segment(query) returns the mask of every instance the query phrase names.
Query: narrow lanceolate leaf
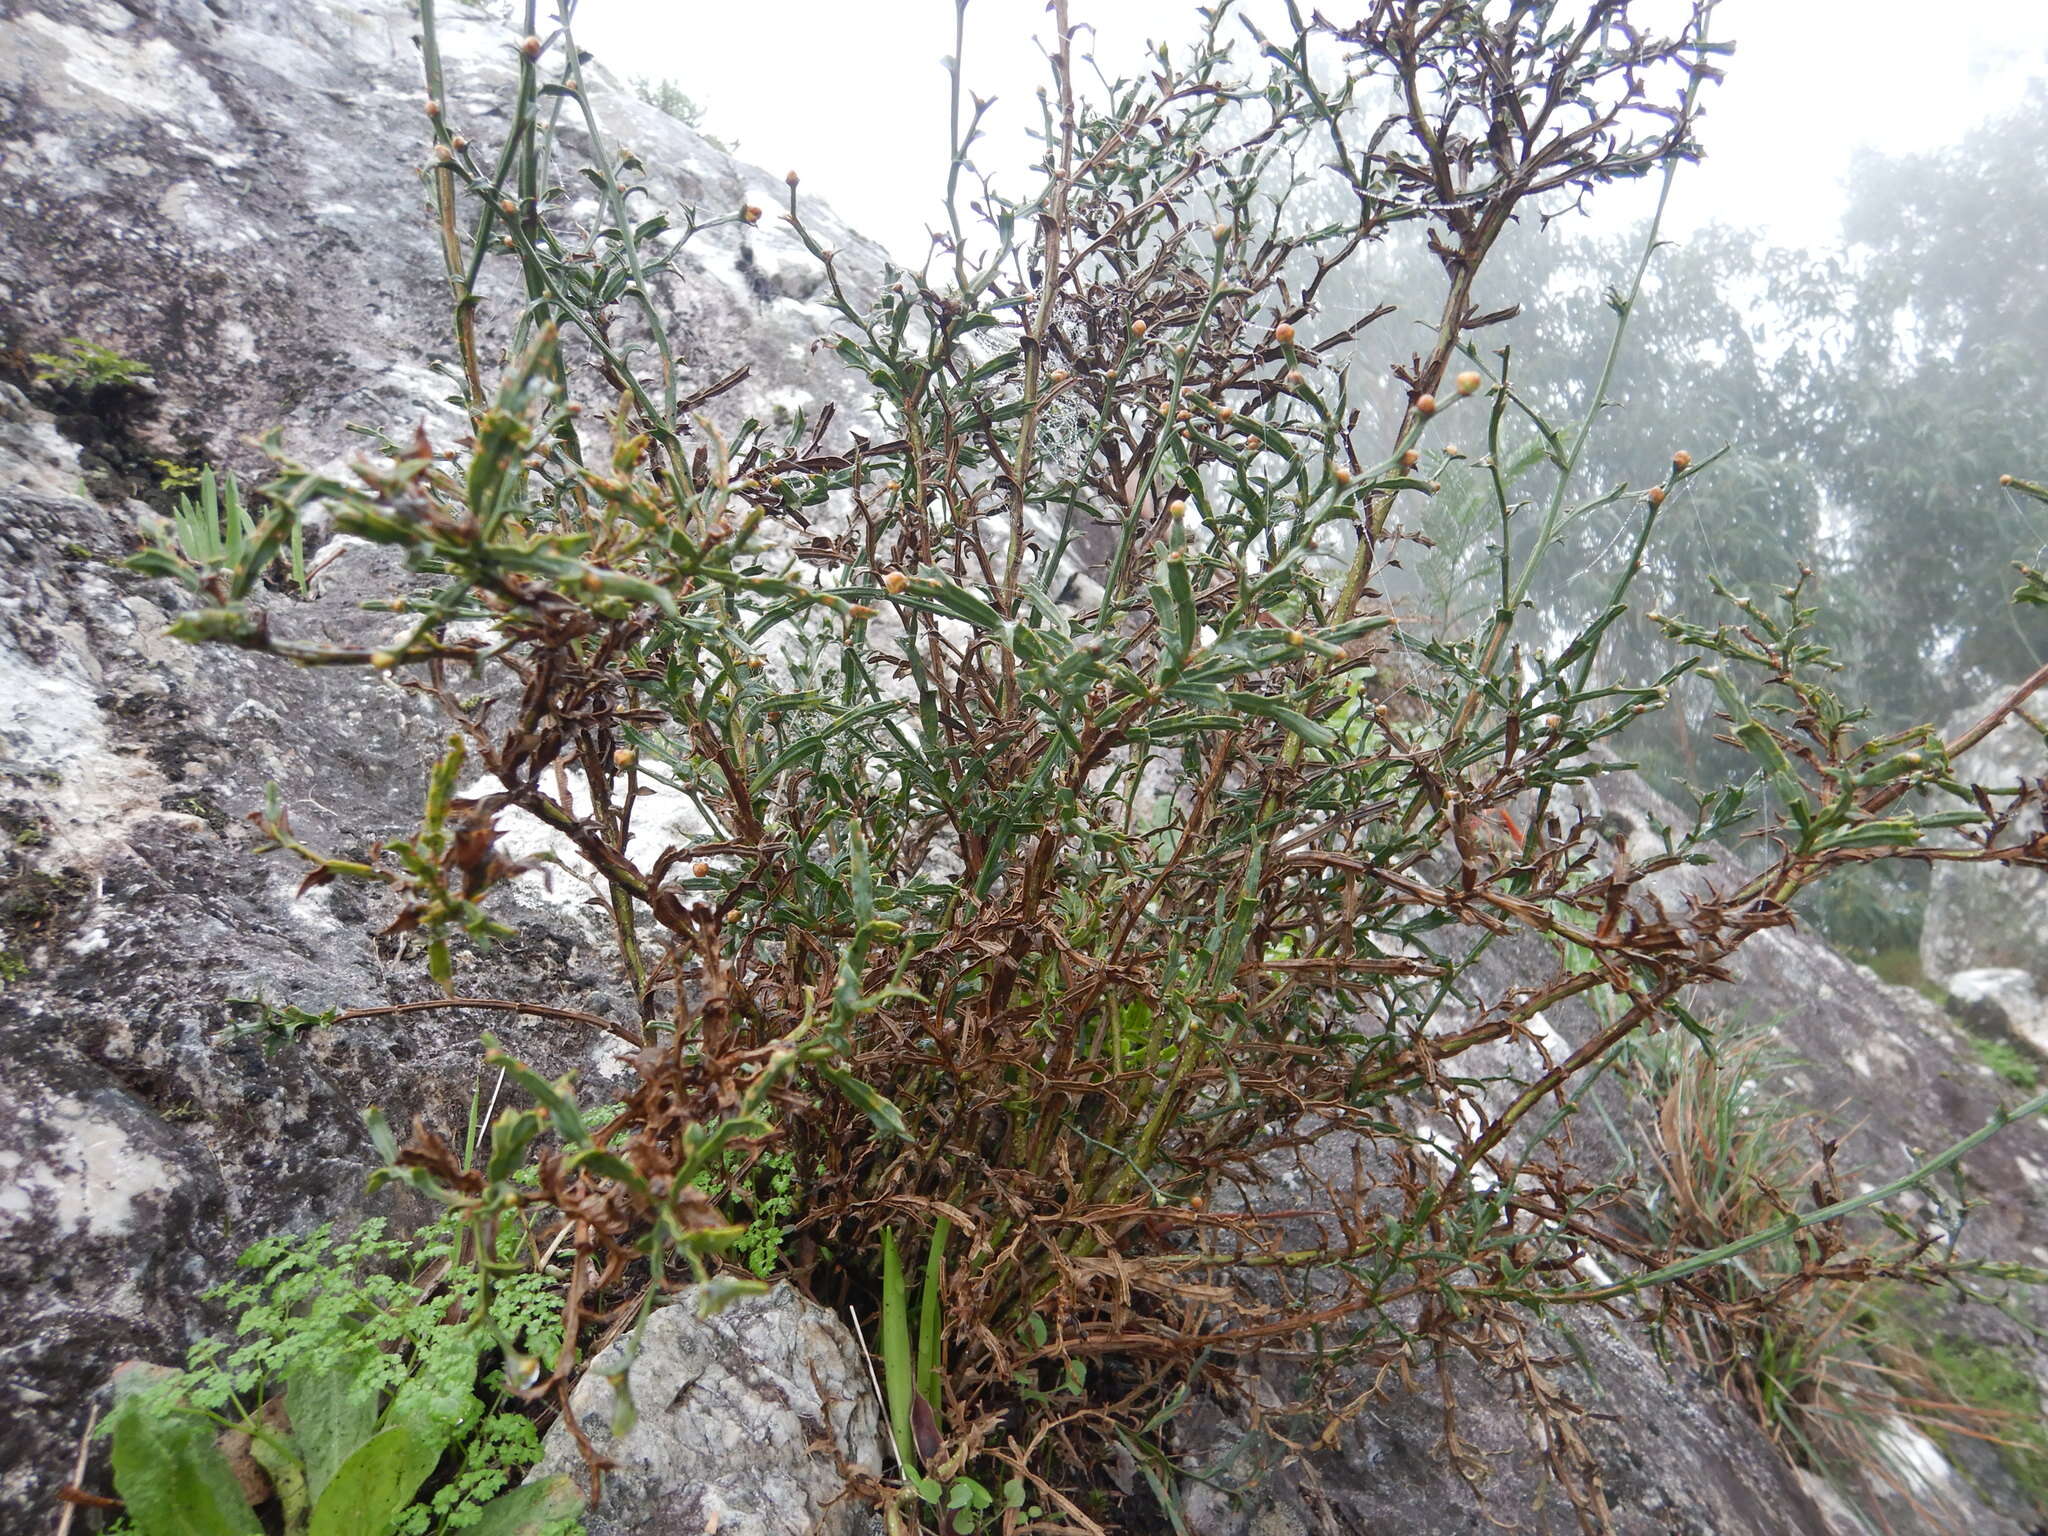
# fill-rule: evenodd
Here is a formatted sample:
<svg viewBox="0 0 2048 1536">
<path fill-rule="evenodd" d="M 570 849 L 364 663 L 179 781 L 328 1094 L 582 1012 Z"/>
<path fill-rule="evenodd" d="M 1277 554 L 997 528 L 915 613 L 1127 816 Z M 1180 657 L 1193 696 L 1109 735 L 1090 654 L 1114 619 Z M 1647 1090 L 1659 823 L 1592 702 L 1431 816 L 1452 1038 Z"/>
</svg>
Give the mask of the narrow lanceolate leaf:
<svg viewBox="0 0 2048 1536">
<path fill-rule="evenodd" d="M 1226 696 L 1230 703 L 1247 713 L 1271 720 L 1312 746 L 1329 746 L 1338 739 L 1334 731 L 1276 700 L 1263 695 L 1231 690 Z"/>
<path fill-rule="evenodd" d="M 862 1110 L 882 1134 L 908 1140 L 909 1132 L 901 1112 L 893 1102 L 870 1085 L 851 1073 L 839 1068 L 821 1064 L 817 1068 L 818 1073 L 854 1105 Z"/>
<path fill-rule="evenodd" d="M 556 1081 L 551 1082 L 499 1048 L 493 1038 L 486 1036 L 486 1064 L 492 1066 L 502 1067 L 510 1078 L 535 1099 L 548 1113 L 558 1134 L 573 1144 L 587 1143 L 590 1137 L 573 1092 L 573 1078 L 567 1075 Z"/>
</svg>

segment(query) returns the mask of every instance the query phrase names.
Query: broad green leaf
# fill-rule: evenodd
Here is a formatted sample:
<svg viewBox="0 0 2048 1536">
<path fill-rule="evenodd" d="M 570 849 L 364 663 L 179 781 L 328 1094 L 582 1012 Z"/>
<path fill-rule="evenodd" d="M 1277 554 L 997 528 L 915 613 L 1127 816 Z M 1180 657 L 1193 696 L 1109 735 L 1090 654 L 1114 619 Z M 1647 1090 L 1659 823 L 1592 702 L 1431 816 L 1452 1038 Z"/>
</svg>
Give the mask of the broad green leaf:
<svg viewBox="0 0 2048 1536">
<path fill-rule="evenodd" d="M 483 1507 L 474 1523 L 463 1528 L 464 1536 L 539 1536 L 549 1525 L 574 1516 L 583 1504 L 583 1492 L 566 1474 L 531 1480 L 496 1497 Z"/>
<path fill-rule="evenodd" d="M 261 1536 L 261 1526 L 216 1442 L 213 1425 L 181 1408 L 163 1392 L 144 1392 L 124 1397 L 109 1417 L 115 1487 L 139 1536 Z"/>
<path fill-rule="evenodd" d="M 379 1415 L 376 1386 L 365 1378 L 362 1359 L 353 1359 L 324 1370 L 309 1371 L 287 1379 L 285 1405 L 305 1472 L 307 1502 L 315 1504 L 345 1460 L 375 1435 Z"/>
<path fill-rule="evenodd" d="M 445 1440 L 421 1437 L 409 1423 L 382 1430 L 343 1461 L 315 1503 L 307 1536 L 386 1536 L 440 1460 Z"/>
</svg>

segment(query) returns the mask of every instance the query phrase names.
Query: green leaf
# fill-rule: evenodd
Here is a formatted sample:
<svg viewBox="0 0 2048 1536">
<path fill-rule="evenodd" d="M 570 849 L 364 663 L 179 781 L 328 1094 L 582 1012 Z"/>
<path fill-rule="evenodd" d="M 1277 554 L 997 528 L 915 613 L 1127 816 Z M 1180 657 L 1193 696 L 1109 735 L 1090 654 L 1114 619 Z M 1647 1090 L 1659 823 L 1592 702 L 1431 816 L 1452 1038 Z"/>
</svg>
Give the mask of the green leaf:
<svg viewBox="0 0 2048 1536">
<path fill-rule="evenodd" d="M 925 1278 L 922 1292 L 916 1354 L 917 1358 L 916 1386 L 932 1409 L 935 1421 L 942 1401 L 938 1390 L 939 1348 L 945 1267 L 944 1258 L 952 1227 L 951 1219 L 942 1215 L 936 1219 L 927 1252 Z"/>
<path fill-rule="evenodd" d="M 589 1144 L 590 1135 L 574 1096 L 572 1074 L 551 1082 L 523 1063 L 502 1050 L 492 1036 L 485 1035 L 486 1065 L 498 1066 L 545 1109 L 556 1131 L 566 1143 L 576 1146 Z"/>
<path fill-rule="evenodd" d="M 1338 739 L 1334 731 L 1276 700 L 1263 695 L 1231 690 L 1226 696 L 1230 703 L 1247 713 L 1271 720 L 1312 746 L 1327 747 Z"/>
<path fill-rule="evenodd" d="M 821 1076 L 868 1116 L 877 1129 L 888 1135 L 908 1140 L 908 1129 L 900 1110 L 885 1096 L 868 1084 L 844 1069 L 819 1064 L 816 1069 Z"/>
<path fill-rule="evenodd" d="M 163 1392 L 143 1392 L 124 1397 L 109 1418 L 115 1488 L 140 1536 L 261 1536 L 261 1526 L 216 1442 L 213 1426 L 183 1409 Z"/>
<path fill-rule="evenodd" d="M 566 1474 L 531 1480 L 498 1496 L 482 1507 L 475 1522 L 463 1528 L 465 1536 L 540 1536 L 552 1524 L 575 1516 L 583 1503 L 583 1493 Z"/>
<path fill-rule="evenodd" d="M 1820 851 L 1853 848 L 1904 846 L 1916 844 L 1920 839 L 1921 831 L 1918 825 L 1910 818 L 1866 822 L 1828 835 L 1817 844 Z"/>
<path fill-rule="evenodd" d="M 914 1367 L 910 1334 L 907 1296 L 901 1259 L 892 1229 L 882 1229 L 883 1285 L 881 1335 L 885 1391 L 892 1433 L 904 1468 L 918 1467 L 911 1422 Z"/>
<path fill-rule="evenodd" d="M 541 1131 L 543 1122 L 539 1114 L 532 1110 L 508 1110 L 498 1114 L 491 1127 L 491 1149 L 485 1172 L 487 1181 L 496 1182 L 510 1178 L 525 1162 L 528 1148 Z"/>
<path fill-rule="evenodd" d="M 269 1477 L 282 1512 L 284 1528 L 288 1536 L 295 1536 L 304 1530 L 310 1507 L 306 1470 L 296 1453 L 296 1445 L 292 1437 L 270 1429 L 264 1435 L 251 1437 L 250 1454 Z"/>
<path fill-rule="evenodd" d="M 386 1536 L 440 1460 L 446 1438 L 422 1437 L 410 1423 L 383 1430 L 361 1446 L 342 1463 L 314 1505 L 307 1536 Z"/>
<path fill-rule="evenodd" d="M 856 708 L 841 715 L 823 729 L 805 736 L 790 744 L 751 777 L 751 787 L 756 794 L 764 793 L 781 773 L 820 754 L 831 740 L 868 720 L 906 707 L 902 701 L 884 700 Z"/>
<path fill-rule="evenodd" d="M 748 1279 L 720 1275 L 698 1286 L 696 1308 L 699 1317 L 710 1318 L 737 1300 L 766 1294 L 771 1288 L 769 1284 L 759 1279 Z"/>
<path fill-rule="evenodd" d="M 295 1375 L 287 1379 L 285 1405 L 305 1471 L 307 1504 L 315 1505 L 344 1461 L 375 1435 L 378 1417 L 378 1396 L 374 1381 L 365 1381 L 364 1360 L 359 1356 L 328 1368 Z"/>
<path fill-rule="evenodd" d="M 1006 625 L 1000 613 L 986 602 L 937 570 L 928 570 L 919 577 L 919 584 L 929 598 L 943 609 L 977 628 L 990 631 L 1001 631 Z"/>
</svg>

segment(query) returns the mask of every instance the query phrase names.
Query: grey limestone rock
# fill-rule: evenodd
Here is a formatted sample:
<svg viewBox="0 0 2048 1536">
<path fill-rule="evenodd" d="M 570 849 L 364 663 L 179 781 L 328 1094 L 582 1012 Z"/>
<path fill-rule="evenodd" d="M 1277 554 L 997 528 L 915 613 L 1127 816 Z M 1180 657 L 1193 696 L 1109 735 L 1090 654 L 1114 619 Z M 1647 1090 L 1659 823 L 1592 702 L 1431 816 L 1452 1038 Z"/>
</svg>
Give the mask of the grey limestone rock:
<svg viewBox="0 0 2048 1536">
<path fill-rule="evenodd" d="M 1979 1032 L 1995 1039 L 2002 1038 L 2048 1055 L 2048 1004 L 2040 997 L 2033 973 L 2017 968 L 1980 968 L 1956 972 L 1947 978 L 1946 987 L 1948 1010 Z"/>
<path fill-rule="evenodd" d="M 627 1364 L 621 1344 L 594 1357 L 570 1404 L 593 1447 L 617 1466 L 603 1477 L 602 1502 L 585 1520 L 592 1536 L 865 1536 L 874 1522 L 871 1507 L 849 1492 L 848 1468 L 873 1477 L 881 1472 L 879 1412 L 865 1364 L 844 1323 L 785 1284 L 699 1317 L 696 1287 L 650 1315 L 630 1371 L 638 1419 L 624 1438 L 612 1435 L 613 1393 L 607 1377 Z M 588 1474 L 572 1437 L 559 1424 L 549 1435 L 541 1473 L 567 1472 L 588 1487 Z"/>
<path fill-rule="evenodd" d="M 117 1360 L 178 1361 L 195 1335 L 222 1321 L 200 1297 L 257 1236 L 371 1214 L 424 1215 L 363 1194 L 374 1155 L 359 1118 L 365 1104 L 459 1130 L 477 1082 L 485 1029 L 550 1075 L 577 1069 L 596 1092 L 623 1078 L 609 1039 L 519 1017 L 440 1010 L 283 1035 L 261 1028 L 261 1001 L 315 1012 L 422 999 L 423 967 L 381 931 L 394 915 L 380 888 L 332 886 L 296 898 L 299 870 L 255 856 L 247 817 L 274 781 L 308 843 L 356 855 L 415 826 L 423 777 L 445 734 L 422 699 L 378 679 L 187 647 L 163 637 L 182 595 L 124 570 L 159 458 L 226 463 L 261 477 L 257 436 L 281 426 L 286 450 L 311 464 L 346 461 L 354 422 L 393 435 L 449 432 L 446 382 L 429 367 L 447 348 L 448 304 L 420 174 L 426 146 L 414 8 L 403 0 L 0 0 L 0 855 L 0 1407 L 0 1530 L 48 1530 L 94 1395 Z M 691 388 L 746 360 L 753 373 L 713 415 L 862 405 L 808 349 L 825 316 L 790 275 L 806 260 L 793 234 L 773 224 L 701 234 L 655 295 L 673 318 Z M 518 937 L 461 961 L 460 988 L 631 1017 L 631 1001 L 573 882 L 530 875 L 495 900 Z M 585 80 L 607 124 L 644 157 L 649 200 L 721 212 L 787 195 L 779 177 L 738 163 L 592 68 Z M 389 586 L 396 568 L 374 549 L 339 539 L 316 551 L 313 595 L 267 594 L 275 623 L 335 641 L 370 643 L 385 634 L 357 605 Z M 445 5 L 451 110 L 479 143 L 499 134 L 517 34 L 490 6 Z M 32 386 L 27 356 L 81 336 L 148 365 L 147 387 L 62 399 Z M 808 199 L 806 213 L 855 288 L 879 280 L 880 251 Z"/>
</svg>

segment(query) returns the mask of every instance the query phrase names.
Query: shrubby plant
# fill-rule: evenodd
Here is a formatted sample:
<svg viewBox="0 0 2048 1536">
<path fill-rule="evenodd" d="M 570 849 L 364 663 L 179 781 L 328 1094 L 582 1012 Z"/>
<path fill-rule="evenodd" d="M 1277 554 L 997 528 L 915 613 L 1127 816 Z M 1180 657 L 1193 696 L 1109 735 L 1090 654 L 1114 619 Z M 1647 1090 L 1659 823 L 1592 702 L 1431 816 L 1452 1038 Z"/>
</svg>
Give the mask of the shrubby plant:
<svg viewBox="0 0 2048 1536">
<path fill-rule="evenodd" d="M 872 399 L 842 432 L 829 410 L 723 430 L 698 412 L 738 380 L 727 359 L 684 356 L 652 295 L 654 280 L 706 229 L 768 217 L 752 206 L 674 220 L 643 202 L 635 154 L 607 138 L 581 80 L 570 5 L 511 41 L 519 82 L 503 137 L 448 110 L 432 0 L 421 0 L 433 188 L 454 309 L 461 438 L 389 442 L 346 483 L 286 464 L 240 554 L 165 540 L 147 558 L 199 597 L 176 631 L 309 664 L 372 666 L 438 703 L 452 732 L 414 837 L 350 862 L 299 841 L 280 799 L 259 819 L 309 876 L 385 881 L 440 987 L 453 988 L 452 945 L 492 939 L 491 890 L 521 871 L 497 846 L 506 817 L 538 819 L 601 889 L 640 1016 L 587 1022 L 625 1037 L 639 1086 L 605 1114 L 493 1048 L 526 1103 L 499 1114 L 477 1159 L 374 1121 L 386 1172 L 441 1201 L 480 1255 L 517 1227 L 571 1259 L 556 1350 L 506 1346 L 511 1391 L 562 1405 L 594 1331 L 628 1326 L 681 1278 L 744 1291 L 725 1194 L 780 1200 L 780 1272 L 854 1311 L 881 1356 L 900 1474 L 892 1520 L 1094 1530 L 1117 1519 L 1104 1468 L 1124 1456 L 1171 1502 L 1177 1409 L 1265 1353 L 1295 1364 L 1293 1402 L 1246 1408 L 1269 1420 L 1357 1411 L 1360 1380 L 1459 1350 L 1526 1384 L 1557 1474 L 1592 1529 L 1605 1518 L 1593 1461 L 1535 1360 L 1534 1319 L 1574 1305 L 1609 1304 L 1811 1232 L 1788 1286 L 1951 1273 L 1925 1246 L 1856 1258 L 1850 1218 L 1925 1177 L 1925 1168 L 1710 1247 L 1619 1243 L 1604 1218 L 1630 1197 L 1565 1145 L 1569 1117 L 1621 1047 L 1671 1026 L 1713 1039 L 1690 999 L 1815 881 L 1880 859 L 2048 860 L 2014 837 L 2034 792 L 1964 786 L 1931 727 L 1874 737 L 1835 689 L 1800 586 L 1712 625 L 1665 618 L 1670 665 L 1634 682 L 1594 677 L 1672 489 L 1709 467 L 1676 444 L 1641 492 L 1575 482 L 1655 240 L 1612 294 L 1613 348 L 1583 421 L 1552 422 L 1518 392 L 1510 355 L 1482 353 L 1472 286 L 1505 228 L 1684 160 L 1715 52 L 1703 4 L 1666 35 L 1614 0 L 1583 8 L 1371 0 L 1351 26 L 1300 17 L 1265 35 L 1221 5 L 1139 77 L 1082 97 L 1062 2 L 1035 191 L 1011 198 L 974 169 L 981 106 L 958 89 L 946 229 L 921 267 L 857 292 L 808 224 L 794 174 L 784 218 L 821 264 L 829 349 Z M 1625 838 L 1588 794 L 1625 766 L 1606 747 L 1704 659 L 1752 778 L 1707 791 L 1677 824 Z M 256 603 L 256 577 L 315 503 L 344 531 L 403 550 L 419 580 L 384 601 L 403 621 L 381 647 L 295 642 Z M 1369 419 L 1340 357 L 1383 314 L 1325 309 L 1330 278 L 1399 227 L 1425 233 L 1443 268 L 1441 306 L 1398 373 L 1398 418 Z M 1391 562 L 1426 546 L 1447 462 L 1474 468 L 1495 536 L 1485 605 L 1435 626 L 1396 622 L 1379 584 Z M 1574 634 L 1524 624 L 1552 548 L 1591 511 L 1629 516 L 1606 603 Z M 635 821 L 657 787 L 691 806 L 698 831 L 641 857 Z M 1756 840 L 1750 868 L 1693 877 L 1738 832 Z M 1262 1194 L 1283 1167 L 1306 1173 L 1308 1196 L 1283 1209 Z M 1300 189 L 1321 182 L 1344 213 L 1302 220 Z M 483 1265 L 479 1318 L 512 1271 Z"/>
</svg>

